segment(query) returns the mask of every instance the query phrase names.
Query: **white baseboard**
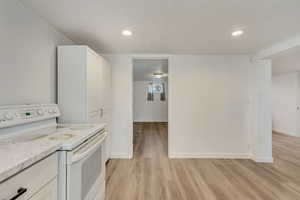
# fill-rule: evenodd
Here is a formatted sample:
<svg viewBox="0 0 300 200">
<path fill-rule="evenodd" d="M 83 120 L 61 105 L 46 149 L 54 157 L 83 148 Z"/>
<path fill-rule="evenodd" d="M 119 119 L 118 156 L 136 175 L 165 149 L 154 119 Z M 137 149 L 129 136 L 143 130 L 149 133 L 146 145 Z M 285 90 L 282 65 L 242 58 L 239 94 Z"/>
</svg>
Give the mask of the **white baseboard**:
<svg viewBox="0 0 300 200">
<path fill-rule="evenodd" d="M 283 134 L 297 137 L 300 137 L 300 136 L 295 133 L 290 132 L 282 130 L 276 129 L 273 128 L 272 131 Z"/>
<path fill-rule="evenodd" d="M 251 159 L 251 156 L 248 154 L 243 154 L 225 153 L 202 153 L 198 154 L 186 153 L 170 153 L 169 156 L 169 158 L 183 158 L 181 159 L 188 158 L 204 158 L 221 159 Z"/>
<path fill-rule="evenodd" d="M 254 157 L 250 154 L 246 154 L 228 153 L 202 153 L 198 154 L 184 153 L 170 153 L 169 156 L 170 159 L 188 159 L 197 158 L 202 159 L 200 158 L 207 159 L 247 159 L 252 160 L 258 163 L 273 163 L 273 157 L 269 157 L 253 158 Z"/>
<path fill-rule="evenodd" d="M 131 159 L 131 156 L 129 154 L 125 153 L 122 153 L 118 154 L 111 154 L 110 157 L 112 159 Z"/>
<path fill-rule="evenodd" d="M 274 162 L 273 157 L 264 157 L 258 158 L 260 157 L 256 158 L 253 158 L 252 160 L 258 163 L 273 163 Z"/>
<path fill-rule="evenodd" d="M 273 163 L 273 157 L 261 157 L 255 158 L 249 154 L 237 154 L 229 153 L 225 154 L 219 153 L 221 154 L 211 153 L 192 154 L 190 153 L 172 153 L 168 155 L 170 159 L 193 159 L 191 158 L 200 159 L 245 159 L 250 159 L 258 163 Z M 113 154 L 109 157 L 112 159 L 132 159 L 132 157 L 128 154 L 124 154 Z"/>
<path fill-rule="evenodd" d="M 134 120 L 134 122 L 139 122 L 137 123 L 142 122 L 146 122 L 144 123 L 150 122 L 148 123 L 153 122 L 164 122 L 165 123 L 169 121 L 165 120 Z"/>
</svg>

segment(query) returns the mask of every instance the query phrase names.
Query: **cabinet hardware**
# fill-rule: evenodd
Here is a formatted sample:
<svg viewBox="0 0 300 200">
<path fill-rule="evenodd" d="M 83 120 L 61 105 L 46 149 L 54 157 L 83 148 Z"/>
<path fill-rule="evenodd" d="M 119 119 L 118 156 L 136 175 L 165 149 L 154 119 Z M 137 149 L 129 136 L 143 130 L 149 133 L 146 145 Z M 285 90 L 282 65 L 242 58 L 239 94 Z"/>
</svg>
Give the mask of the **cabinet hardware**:
<svg viewBox="0 0 300 200">
<path fill-rule="evenodd" d="M 27 189 L 25 188 L 20 188 L 17 190 L 17 194 L 13 197 L 10 199 L 8 200 L 16 200 L 17 199 L 25 193 L 27 192 Z"/>
</svg>

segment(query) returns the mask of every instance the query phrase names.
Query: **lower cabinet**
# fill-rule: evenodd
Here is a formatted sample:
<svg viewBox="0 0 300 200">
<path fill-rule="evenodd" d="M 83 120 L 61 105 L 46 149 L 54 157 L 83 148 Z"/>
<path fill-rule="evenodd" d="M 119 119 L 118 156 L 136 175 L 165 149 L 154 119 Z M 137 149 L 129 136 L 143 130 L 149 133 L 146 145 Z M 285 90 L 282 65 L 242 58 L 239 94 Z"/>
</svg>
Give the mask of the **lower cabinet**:
<svg viewBox="0 0 300 200">
<path fill-rule="evenodd" d="M 22 171 L 13 176 L 0 184 L 0 199 L 9 200 L 13 199 L 14 200 L 57 200 L 57 188 L 58 166 L 58 162 L 57 153 L 55 153 L 36 163 Z"/>
<path fill-rule="evenodd" d="M 57 179 L 55 179 L 49 183 L 36 194 L 31 198 L 28 200 L 57 200 Z"/>
</svg>

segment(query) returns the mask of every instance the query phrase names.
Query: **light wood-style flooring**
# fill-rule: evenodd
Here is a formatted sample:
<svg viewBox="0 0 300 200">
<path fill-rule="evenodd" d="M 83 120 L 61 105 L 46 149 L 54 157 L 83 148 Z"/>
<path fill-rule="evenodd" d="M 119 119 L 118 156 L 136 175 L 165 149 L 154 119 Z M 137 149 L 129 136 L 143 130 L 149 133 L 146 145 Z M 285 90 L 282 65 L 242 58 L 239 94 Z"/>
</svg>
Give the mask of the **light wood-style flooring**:
<svg viewBox="0 0 300 200">
<path fill-rule="evenodd" d="M 275 133 L 273 135 L 273 148 L 274 164 L 259 164 L 249 160 L 215 159 L 168 159 L 167 154 L 167 123 L 136 123 L 134 126 L 135 133 L 134 146 L 134 159 L 130 160 L 122 159 L 114 159 L 109 162 L 107 166 L 106 189 L 106 200 L 296 200 L 300 199 L 300 139 Z"/>
</svg>

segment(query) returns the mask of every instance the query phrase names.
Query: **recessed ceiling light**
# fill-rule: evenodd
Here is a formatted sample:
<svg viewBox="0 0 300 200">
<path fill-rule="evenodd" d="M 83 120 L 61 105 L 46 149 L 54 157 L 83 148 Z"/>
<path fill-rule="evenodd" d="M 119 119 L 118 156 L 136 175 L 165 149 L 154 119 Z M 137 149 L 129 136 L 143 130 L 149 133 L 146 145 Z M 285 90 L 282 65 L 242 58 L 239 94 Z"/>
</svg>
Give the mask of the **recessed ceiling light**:
<svg viewBox="0 0 300 200">
<path fill-rule="evenodd" d="M 242 30 L 237 30 L 233 32 L 232 31 L 232 36 L 235 37 L 240 36 L 244 34 L 244 31 Z"/>
<path fill-rule="evenodd" d="M 122 33 L 122 35 L 127 36 L 131 36 L 132 35 L 132 31 L 128 30 L 123 30 Z"/>
</svg>

